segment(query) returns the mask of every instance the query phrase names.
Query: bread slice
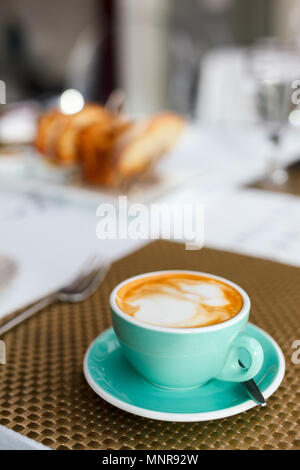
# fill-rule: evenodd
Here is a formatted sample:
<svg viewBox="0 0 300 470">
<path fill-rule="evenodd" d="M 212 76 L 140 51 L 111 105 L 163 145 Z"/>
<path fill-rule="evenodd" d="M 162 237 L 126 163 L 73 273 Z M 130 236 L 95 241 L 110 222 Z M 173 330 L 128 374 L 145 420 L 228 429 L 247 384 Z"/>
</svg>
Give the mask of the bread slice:
<svg viewBox="0 0 300 470">
<path fill-rule="evenodd" d="M 112 118 L 111 113 L 101 106 L 96 104 L 88 104 L 80 112 L 68 116 L 68 119 L 64 123 L 64 125 L 59 128 L 55 139 L 54 152 L 55 160 L 63 165 L 72 165 L 78 162 L 79 157 L 78 152 L 77 139 L 82 130 L 96 123 L 105 127 L 108 126 Z"/>
<path fill-rule="evenodd" d="M 165 112 L 154 117 L 137 123 L 123 123 L 115 126 L 111 133 L 104 134 L 102 126 L 94 126 L 86 130 L 82 136 L 80 142 L 80 156 L 84 176 L 87 181 L 93 184 L 99 184 L 109 186 L 120 186 L 125 182 L 134 179 L 139 175 L 147 170 L 156 160 L 173 147 L 184 129 L 185 121 L 175 113 Z"/>
<path fill-rule="evenodd" d="M 166 112 L 155 116 L 143 122 L 137 124 L 125 134 L 120 136 L 117 140 L 114 147 L 112 158 L 116 163 L 120 176 L 126 178 L 131 177 L 143 171 L 156 161 L 160 157 L 170 150 L 174 146 L 182 132 L 186 122 L 178 115 L 174 113 Z"/>
<path fill-rule="evenodd" d="M 35 145 L 38 151 L 44 155 L 49 157 L 53 157 L 53 152 L 55 144 L 55 140 L 60 128 L 63 127 L 68 119 L 68 117 L 56 109 L 52 109 L 46 112 L 39 118 L 37 126 L 37 131 L 35 141 Z"/>
<path fill-rule="evenodd" d="M 114 172 L 111 167 L 112 161 L 111 156 L 117 138 L 128 130 L 133 124 L 117 117 L 110 126 L 105 126 L 101 124 L 93 124 L 81 132 L 78 139 L 79 155 L 84 179 L 88 182 L 95 185 L 99 185 L 114 186 Z"/>
</svg>

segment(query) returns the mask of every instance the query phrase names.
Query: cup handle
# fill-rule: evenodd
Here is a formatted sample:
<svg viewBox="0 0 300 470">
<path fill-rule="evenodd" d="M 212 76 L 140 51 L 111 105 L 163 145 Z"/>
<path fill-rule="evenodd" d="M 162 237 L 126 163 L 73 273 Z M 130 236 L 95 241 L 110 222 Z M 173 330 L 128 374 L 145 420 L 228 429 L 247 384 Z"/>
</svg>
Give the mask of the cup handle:
<svg viewBox="0 0 300 470">
<path fill-rule="evenodd" d="M 224 381 L 243 382 L 251 379 L 258 373 L 262 366 L 264 358 L 263 350 L 261 344 L 255 339 L 249 336 L 240 334 L 235 337 L 230 346 L 230 350 L 225 364 L 221 372 L 216 378 Z M 239 349 L 241 348 L 246 349 L 251 357 L 251 366 L 247 369 L 242 368 L 239 364 Z"/>
</svg>

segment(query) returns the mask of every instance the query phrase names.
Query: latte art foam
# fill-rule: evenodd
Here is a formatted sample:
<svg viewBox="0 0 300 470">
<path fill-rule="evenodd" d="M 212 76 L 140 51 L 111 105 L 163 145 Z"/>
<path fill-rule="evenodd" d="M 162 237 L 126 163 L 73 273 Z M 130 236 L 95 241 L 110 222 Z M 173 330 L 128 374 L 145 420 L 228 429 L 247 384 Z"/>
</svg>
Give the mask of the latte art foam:
<svg viewBox="0 0 300 470">
<path fill-rule="evenodd" d="M 243 300 L 241 295 L 237 290 L 221 281 L 200 275 L 185 273 L 160 273 L 146 276 L 130 281 L 119 289 L 116 296 L 116 303 L 123 312 L 143 322 L 158 326 L 181 328 L 208 326 L 226 321 L 238 314 L 243 306 Z"/>
</svg>

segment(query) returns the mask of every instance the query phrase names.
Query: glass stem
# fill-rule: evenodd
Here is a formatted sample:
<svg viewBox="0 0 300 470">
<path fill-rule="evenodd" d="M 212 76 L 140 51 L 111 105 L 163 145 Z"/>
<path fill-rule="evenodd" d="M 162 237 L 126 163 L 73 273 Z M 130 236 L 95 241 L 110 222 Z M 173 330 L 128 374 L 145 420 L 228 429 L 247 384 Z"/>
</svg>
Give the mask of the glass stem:
<svg viewBox="0 0 300 470">
<path fill-rule="evenodd" d="M 268 155 L 267 162 L 267 179 L 269 179 L 272 184 L 278 185 L 282 185 L 286 183 L 288 179 L 288 173 L 281 163 L 279 158 L 281 147 L 281 143 L 280 132 L 278 131 L 272 133 L 269 138 L 271 145 L 271 149 Z"/>
</svg>

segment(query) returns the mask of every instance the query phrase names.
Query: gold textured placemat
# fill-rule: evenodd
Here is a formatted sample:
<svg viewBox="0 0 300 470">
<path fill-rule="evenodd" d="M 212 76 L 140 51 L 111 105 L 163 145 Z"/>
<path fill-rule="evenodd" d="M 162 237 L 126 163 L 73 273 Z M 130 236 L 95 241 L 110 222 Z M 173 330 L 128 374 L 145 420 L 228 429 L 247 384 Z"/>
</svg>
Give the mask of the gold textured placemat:
<svg viewBox="0 0 300 470">
<path fill-rule="evenodd" d="M 1 424 L 55 449 L 300 449 L 299 427 L 300 423 L 300 366 L 291 362 L 293 340 L 300 339 L 300 269 L 267 261 L 216 250 L 185 251 L 183 245 L 159 240 L 115 263 L 104 282 L 92 297 L 80 304 L 55 304 L 13 330 L 4 336 L 7 350 L 7 365 L 0 365 L 0 410 Z M 90 389 L 83 376 L 82 363 L 85 351 L 92 340 L 100 333 L 111 325 L 108 301 L 109 293 L 118 282 L 132 275 L 159 269 L 181 269 L 205 271 L 224 276 L 238 283 L 247 290 L 252 300 L 251 320 L 272 335 L 282 348 L 287 362 L 286 376 L 281 386 L 268 401 L 268 407 L 256 407 L 242 414 L 214 421 L 194 423 L 176 423 L 157 421 L 135 416 L 120 410 L 105 402 Z"/>
</svg>

